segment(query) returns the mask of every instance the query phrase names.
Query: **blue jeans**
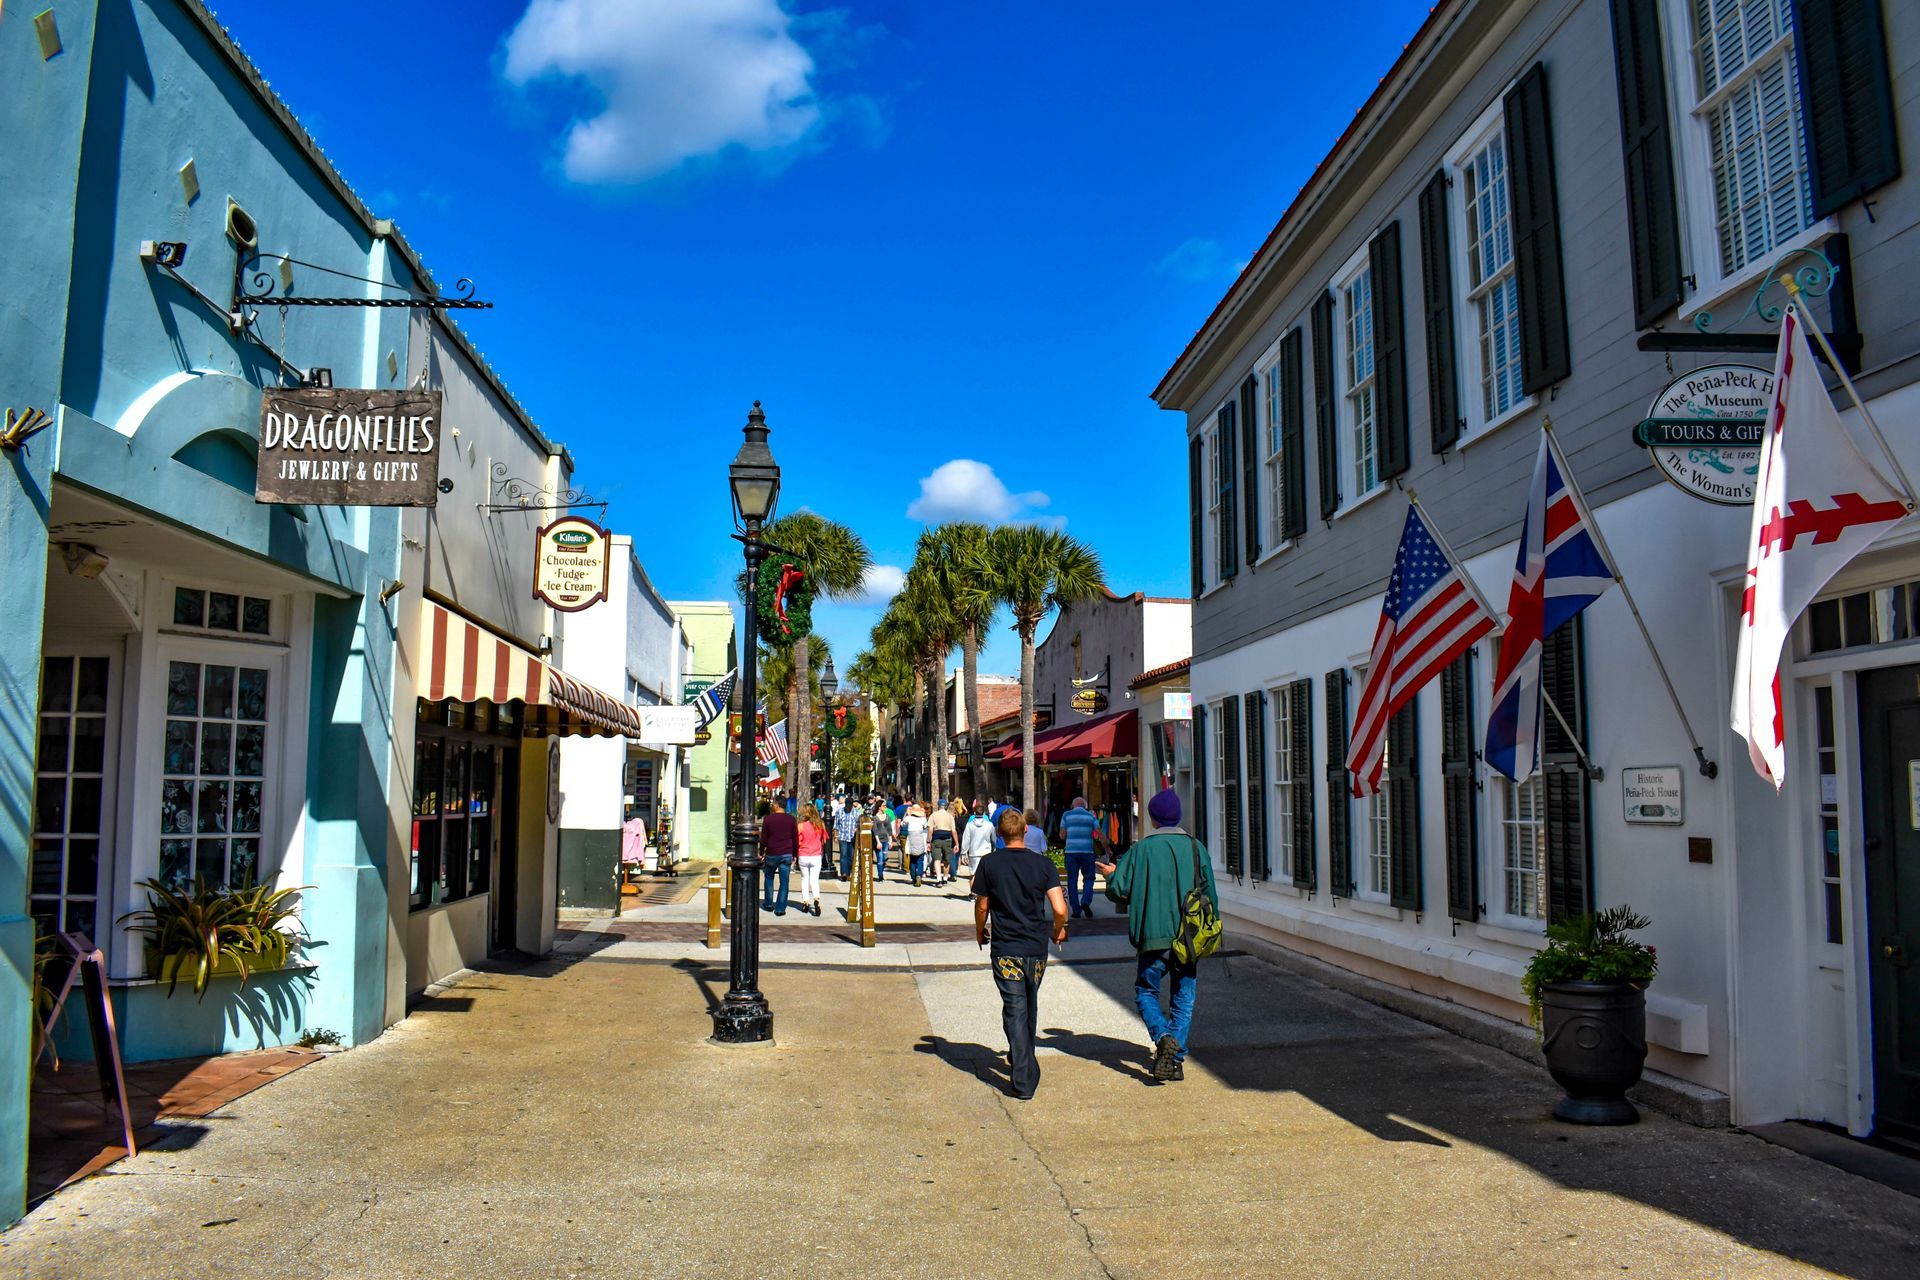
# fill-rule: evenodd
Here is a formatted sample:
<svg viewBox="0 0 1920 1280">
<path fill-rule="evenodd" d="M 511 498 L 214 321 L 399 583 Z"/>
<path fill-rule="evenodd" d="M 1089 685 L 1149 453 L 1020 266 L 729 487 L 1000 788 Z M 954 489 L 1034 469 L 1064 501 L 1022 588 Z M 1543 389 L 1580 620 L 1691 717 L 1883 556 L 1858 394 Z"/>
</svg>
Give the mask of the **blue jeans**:
<svg viewBox="0 0 1920 1280">
<path fill-rule="evenodd" d="M 928 859 L 926 854 L 915 854 L 910 857 L 910 876 L 916 880 L 922 878 L 926 870 Z"/>
<path fill-rule="evenodd" d="M 789 856 L 773 856 L 765 859 L 763 875 L 763 907 L 782 915 L 788 909 L 790 880 L 794 859 Z M 778 881 L 777 903 L 774 887 L 776 877 Z"/>
<path fill-rule="evenodd" d="M 1136 1003 L 1150 1038 L 1156 1045 L 1163 1036 L 1172 1035 L 1179 1047 L 1174 1061 L 1184 1062 L 1197 992 L 1197 970 L 1179 966 L 1168 951 L 1139 953 L 1135 993 Z M 1161 1008 L 1161 983 L 1171 975 L 1171 1021 Z"/>
<path fill-rule="evenodd" d="M 851 839 L 842 839 L 840 843 L 840 875 L 842 879 L 851 879 L 853 872 L 855 842 Z"/>
<path fill-rule="evenodd" d="M 1078 852 L 1069 850 L 1065 856 L 1067 876 L 1067 895 L 1070 908 L 1083 907 L 1090 908 L 1094 892 L 1096 851 Z"/>
</svg>

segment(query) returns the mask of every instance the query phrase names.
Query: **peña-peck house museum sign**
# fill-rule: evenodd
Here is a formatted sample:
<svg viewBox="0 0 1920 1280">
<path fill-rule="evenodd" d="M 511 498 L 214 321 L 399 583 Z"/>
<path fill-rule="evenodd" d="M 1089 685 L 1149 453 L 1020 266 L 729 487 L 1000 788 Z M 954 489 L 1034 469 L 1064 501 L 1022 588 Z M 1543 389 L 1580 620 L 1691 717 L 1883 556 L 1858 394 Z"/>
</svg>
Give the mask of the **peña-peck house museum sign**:
<svg viewBox="0 0 1920 1280">
<path fill-rule="evenodd" d="M 1634 441 L 1648 449 L 1657 467 L 1668 480 L 1692 496 L 1721 505 L 1743 506 L 1751 504 L 1756 486 L 1760 442 L 1774 387 L 1774 371 L 1754 366 L 1727 364 L 1703 367 L 1676 378 L 1654 400 L 1647 418 L 1635 427 Z"/>
<path fill-rule="evenodd" d="M 436 505 L 442 400 L 439 390 L 370 390 L 305 387 L 267 389 L 263 394 L 256 486 L 258 502 L 318 505 L 431 507 Z"/>
</svg>

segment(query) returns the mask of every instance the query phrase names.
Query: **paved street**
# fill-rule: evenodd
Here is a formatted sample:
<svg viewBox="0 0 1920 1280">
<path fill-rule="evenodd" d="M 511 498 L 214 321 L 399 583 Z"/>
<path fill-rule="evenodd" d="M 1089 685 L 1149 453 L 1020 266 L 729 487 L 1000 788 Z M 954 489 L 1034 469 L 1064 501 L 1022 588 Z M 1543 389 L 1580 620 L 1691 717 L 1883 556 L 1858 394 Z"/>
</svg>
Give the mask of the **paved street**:
<svg viewBox="0 0 1920 1280">
<path fill-rule="evenodd" d="M 1076 939 L 1043 987 L 1043 1085 L 1031 1104 L 1003 1096 L 997 1005 L 970 943 L 769 943 L 764 984 L 777 1012 L 775 1047 L 726 1050 L 705 1044 L 707 1003 L 725 990 L 724 955 L 682 943 L 625 940 L 617 927 L 571 934 L 564 955 L 523 972 L 478 974 L 439 995 L 373 1045 L 327 1059 L 178 1130 L 169 1142 L 57 1196 L 0 1239 L 0 1272 L 32 1277 L 258 1275 L 301 1277 L 844 1275 L 1124 1277 L 1187 1274 L 1542 1276 L 1610 1274 L 1911 1276 L 1920 1248 L 1920 1202 L 1742 1134 L 1696 1130 L 1657 1115 L 1628 1130 L 1582 1131 L 1550 1122 L 1551 1084 L 1527 1065 L 1241 955 L 1208 962 L 1188 1080 L 1150 1086 L 1120 938 Z M 895 924 L 958 922 L 964 900 L 901 886 L 882 901 Z"/>
</svg>

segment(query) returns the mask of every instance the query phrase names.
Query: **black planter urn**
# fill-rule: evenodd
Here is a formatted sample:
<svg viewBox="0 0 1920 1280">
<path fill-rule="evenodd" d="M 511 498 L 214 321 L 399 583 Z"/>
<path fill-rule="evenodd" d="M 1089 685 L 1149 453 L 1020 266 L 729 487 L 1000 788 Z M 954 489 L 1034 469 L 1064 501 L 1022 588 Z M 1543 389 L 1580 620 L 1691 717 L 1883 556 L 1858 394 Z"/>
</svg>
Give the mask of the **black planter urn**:
<svg viewBox="0 0 1920 1280">
<path fill-rule="evenodd" d="M 1624 1095 L 1640 1079 L 1646 1055 L 1645 989 L 1632 983 L 1571 981 L 1541 985 L 1542 1049 L 1551 1076 L 1567 1092 L 1552 1113 L 1565 1122 L 1594 1125 L 1623 1125 L 1637 1122 L 1639 1113 Z"/>
</svg>

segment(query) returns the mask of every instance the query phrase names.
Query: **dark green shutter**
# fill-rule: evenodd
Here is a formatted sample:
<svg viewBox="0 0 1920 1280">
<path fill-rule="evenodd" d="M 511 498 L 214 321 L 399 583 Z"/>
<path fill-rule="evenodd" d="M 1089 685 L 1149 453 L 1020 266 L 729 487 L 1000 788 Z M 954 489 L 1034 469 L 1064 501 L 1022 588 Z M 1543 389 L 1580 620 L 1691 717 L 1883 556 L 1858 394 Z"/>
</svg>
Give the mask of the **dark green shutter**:
<svg viewBox="0 0 1920 1280">
<path fill-rule="evenodd" d="M 1240 402 L 1242 453 L 1242 502 L 1245 531 L 1245 560 L 1250 566 L 1257 560 L 1262 550 L 1260 524 L 1262 501 L 1260 474 L 1264 451 L 1261 447 L 1262 432 L 1257 379 L 1251 376 L 1242 384 Z"/>
<path fill-rule="evenodd" d="M 1472 732 L 1471 653 L 1463 654 L 1442 670 L 1440 682 L 1442 717 L 1442 782 L 1445 825 L 1448 913 L 1452 918 L 1470 921 L 1480 918 L 1477 823 L 1479 805 Z"/>
<path fill-rule="evenodd" d="M 1230 399 L 1217 413 L 1217 436 L 1219 455 L 1219 509 L 1216 527 L 1218 572 L 1222 581 L 1235 577 L 1239 564 L 1238 551 L 1239 531 L 1236 519 L 1235 495 L 1237 486 L 1237 452 L 1238 437 L 1235 403 Z"/>
<path fill-rule="evenodd" d="M 1900 175 L 1900 164 L 1884 27 L 1878 0 L 1793 0 L 1793 21 L 1800 72 L 1801 100 L 1810 171 L 1813 216 L 1824 217 Z"/>
<path fill-rule="evenodd" d="M 1665 38 L 1658 0 L 1611 0 L 1633 275 L 1636 326 L 1647 329 L 1682 298 L 1681 228 L 1677 209 L 1664 52 Z"/>
<path fill-rule="evenodd" d="M 1352 897 L 1354 890 L 1350 817 L 1350 785 L 1345 763 L 1348 750 L 1347 679 L 1345 669 L 1334 669 L 1325 675 L 1325 705 L 1327 752 L 1326 776 L 1329 795 L 1328 819 L 1330 888 L 1334 897 Z"/>
<path fill-rule="evenodd" d="M 1436 174 L 1422 190 L 1418 202 L 1423 312 L 1426 347 L 1431 444 L 1434 452 L 1443 452 L 1456 442 L 1461 431 L 1449 220 L 1449 180 L 1444 170 Z"/>
<path fill-rule="evenodd" d="M 1536 62 L 1505 96 L 1504 109 L 1509 161 L 1524 391 L 1532 395 L 1569 376 L 1571 362 L 1545 64 Z"/>
<path fill-rule="evenodd" d="M 1306 528 L 1306 467 L 1304 421 L 1304 379 L 1301 329 L 1294 327 L 1281 341 L 1280 362 L 1283 385 L 1281 397 L 1283 468 L 1283 527 L 1275 533 L 1278 539 L 1294 539 L 1303 536 Z"/>
<path fill-rule="evenodd" d="M 1292 833 L 1293 854 L 1290 875 L 1294 886 L 1311 890 L 1316 886 L 1316 858 L 1314 807 L 1314 783 L 1312 770 L 1311 679 L 1298 679 L 1291 684 L 1289 699 L 1291 747 Z"/>
<path fill-rule="evenodd" d="M 1406 472 L 1410 465 L 1409 412 L 1404 331 L 1404 301 L 1399 222 L 1394 221 L 1372 239 L 1368 250 L 1372 295 L 1372 331 L 1374 350 L 1380 476 L 1387 481 Z"/>
<path fill-rule="evenodd" d="M 1205 478 L 1204 439 L 1196 436 L 1190 443 L 1190 558 L 1192 593 L 1196 599 L 1204 590 L 1204 552 Z"/>
<path fill-rule="evenodd" d="M 1394 906 L 1420 912 L 1423 904 L 1418 774 L 1417 698 L 1388 719 L 1389 763 L 1383 779 L 1389 806 L 1389 901 Z"/>
<path fill-rule="evenodd" d="M 1542 688 L 1551 696 L 1576 737 L 1569 737 L 1552 711 L 1543 708 L 1541 724 L 1541 768 L 1544 789 L 1549 921 L 1559 921 L 1592 910 L 1593 897 L 1589 783 L 1574 744 L 1584 745 L 1586 737 L 1581 618 L 1577 616 L 1544 640 L 1541 661 Z"/>
<path fill-rule="evenodd" d="M 1191 726 L 1194 793 L 1190 798 L 1190 829 L 1195 837 L 1204 844 L 1208 839 L 1208 778 L 1206 764 L 1211 745 L 1207 735 L 1206 706 L 1197 702 L 1193 705 Z"/>
<path fill-rule="evenodd" d="M 1323 519 L 1330 519 L 1340 506 L 1338 430 L 1335 408 L 1335 363 L 1333 349 L 1333 299 L 1331 293 L 1324 293 L 1313 304 L 1310 317 L 1315 365 L 1314 384 L 1320 496 L 1320 513 Z"/>
<path fill-rule="evenodd" d="M 1241 773 L 1239 755 L 1238 699 L 1228 694 L 1220 703 L 1222 759 L 1220 765 L 1223 804 L 1221 840 L 1224 866 L 1229 874 L 1239 877 L 1243 872 L 1241 802 Z"/>
<path fill-rule="evenodd" d="M 1271 880 L 1271 867 L 1268 847 L 1266 769 L 1266 696 L 1261 691 L 1244 694 L 1246 800 L 1246 841 L 1248 874 L 1256 881 Z"/>
</svg>

